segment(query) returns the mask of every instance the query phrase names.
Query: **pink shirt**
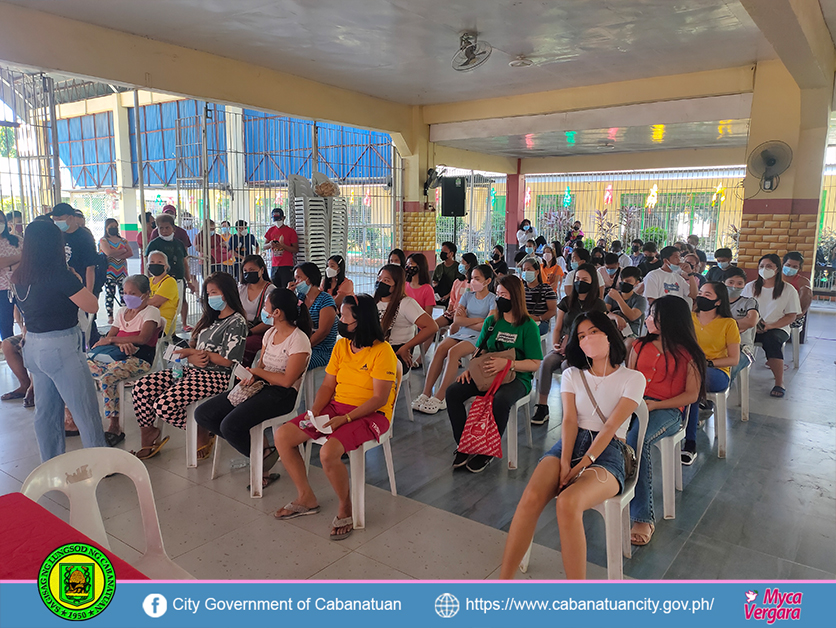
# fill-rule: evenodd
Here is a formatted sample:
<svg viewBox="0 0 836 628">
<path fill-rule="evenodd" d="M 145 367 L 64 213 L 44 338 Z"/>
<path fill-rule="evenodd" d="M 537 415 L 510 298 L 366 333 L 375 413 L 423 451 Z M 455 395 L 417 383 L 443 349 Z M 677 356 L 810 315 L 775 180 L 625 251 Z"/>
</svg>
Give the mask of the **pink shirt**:
<svg viewBox="0 0 836 628">
<path fill-rule="evenodd" d="M 432 312 L 432 309 L 435 305 L 435 300 L 434 291 L 431 284 L 426 284 L 422 285 L 417 288 L 413 288 L 410 283 L 406 283 L 406 290 L 407 296 L 409 296 L 416 300 L 423 309 Z"/>
<path fill-rule="evenodd" d="M 448 312 L 455 312 L 462 295 L 465 291 L 468 285 L 466 280 L 461 279 L 455 281 L 451 289 L 448 306 Z"/>
</svg>

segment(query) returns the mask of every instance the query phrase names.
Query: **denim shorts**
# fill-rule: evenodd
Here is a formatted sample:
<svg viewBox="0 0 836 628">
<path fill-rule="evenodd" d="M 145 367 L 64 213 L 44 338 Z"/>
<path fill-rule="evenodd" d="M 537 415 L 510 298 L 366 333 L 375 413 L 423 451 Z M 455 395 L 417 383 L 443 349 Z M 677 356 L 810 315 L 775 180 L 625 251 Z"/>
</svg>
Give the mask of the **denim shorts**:
<svg viewBox="0 0 836 628">
<path fill-rule="evenodd" d="M 624 444 L 620 440 L 613 438 L 602 453 L 597 457 L 595 463 L 590 467 L 599 467 L 606 470 L 615 477 L 619 484 L 619 495 L 623 490 L 625 481 Z M 579 428 L 575 441 L 571 462 L 572 466 L 576 465 L 586 453 L 598 433 L 588 430 Z M 560 458 L 562 453 L 562 438 L 542 457 L 550 456 Z"/>
</svg>

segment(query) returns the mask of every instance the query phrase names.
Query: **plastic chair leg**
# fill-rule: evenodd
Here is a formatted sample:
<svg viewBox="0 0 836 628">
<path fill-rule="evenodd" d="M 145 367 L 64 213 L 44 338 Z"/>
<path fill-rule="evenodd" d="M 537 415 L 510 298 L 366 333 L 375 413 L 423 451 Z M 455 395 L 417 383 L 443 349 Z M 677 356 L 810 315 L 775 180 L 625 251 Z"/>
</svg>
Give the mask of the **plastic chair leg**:
<svg viewBox="0 0 836 628">
<path fill-rule="evenodd" d="M 306 475 L 309 475 L 310 469 L 310 465 L 311 453 L 313 444 L 312 441 L 308 441 L 303 444 L 304 449 L 302 453 L 305 465 Z"/>
<path fill-rule="evenodd" d="M 751 367 L 743 368 L 739 375 L 739 381 L 741 400 L 741 421 L 749 421 L 749 372 Z"/>
<path fill-rule="evenodd" d="M 800 357 L 800 329 L 796 327 L 791 329 L 792 346 L 794 367 L 795 369 L 799 369 Z"/>
<path fill-rule="evenodd" d="M 533 545 L 533 538 L 525 554 L 524 555 L 520 565 L 520 571 L 523 573 L 527 573 L 529 567 L 530 561 Z"/>
<path fill-rule="evenodd" d="M 683 482 L 681 458 L 681 442 L 676 442 L 674 449 L 674 471 L 675 469 L 676 490 L 683 491 Z"/>
<path fill-rule="evenodd" d="M 623 522 L 620 510 L 620 506 L 611 502 L 606 504 L 605 509 L 605 529 L 607 557 L 607 565 L 608 579 L 615 580 L 623 579 L 622 548 Z"/>
<path fill-rule="evenodd" d="M 390 485 L 390 490 L 393 496 L 397 496 L 397 491 L 391 446 L 389 439 L 382 444 Z"/>
<path fill-rule="evenodd" d="M 674 457 L 676 446 L 672 438 L 662 438 L 658 443 L 661 456 L 662 477 L 663 491 L 663 507 L 664 519 L 675 519 L 675 476 L 676 472 L 675 467 L 678 462 L 681 470 L 681 457 L 676 459 Z"/>
<path fill-rule="evenodd" d="M 401 386 L 401 395 L 405 390 L 406 394 L 406 398 L 405 401 L 407 410 L 407 414 L 410 421 L 414 423 L 414 418 L 412 406 L 412 395 L 410 381 L 411 378 L 407 376 L 402 380 L 402 384 L 406 384 Z"/>
<path fill-rule="evenodd" d="M 725 458 L 726 454 L 727 436 L 726 432 L 727 402 L 727 390 L 726 393 L 721 393 L 717 394 L 717 400 L 715 408 L 715 425 L 718 441 L 718 458 Z"/>
<path fill-rule="evenodd" d="M 250 492 L 253 499 L 262 498 L 263 453 L 264 443 L 264 430 L 261 424 L 260 424 L 251 429 L 250 434 L 251 447 L 250 448 Z"/>
<path fill-rule="evenodd" d="M 531 404 L 527 401 L 523 404 L 523 408 L 525 420 L 525 426 L 528 440 L 528 444 L 529 448 L 533 448 L 533 442 L 531 420 Z"/>
<path fill-rule="evenodd" d="M 213 480 L 217 478 L 220 474 L 220 465 L 222 444 L 224 440 L 220 436 L 216 436 L 216 441 L 214 446 L 211 479 Z"/>
<path fill-rule="evenodd" d="M 621 516 L 622 544 L 623 556 L 629 560 L 632 556 L 632 545 L 630 537 L 631 526 L 631 522 L 629 514 L 629 506 L 621 508 Z"/>
<path fill-rule="evenodd" d="M 197 468 L 197 426 L 194 415 L 195 405 L 191 404 L 187 409 L 186 430 L 186 464 L 187 468 Z"/>
<path fill-rule="evenodd" d="M 365 529 L 365 453 L 362 447 L 349 452 L 351 495 L 352 508 L 354 529 Z"/>
<path fill-rule="evenodd" d="M 506 429 L 508 436 L 507 444 L 508 450 L 508 468 L 514 470 L 518 468 L 518 406 L 512 407 L 508 423 Z"/>
</svg>

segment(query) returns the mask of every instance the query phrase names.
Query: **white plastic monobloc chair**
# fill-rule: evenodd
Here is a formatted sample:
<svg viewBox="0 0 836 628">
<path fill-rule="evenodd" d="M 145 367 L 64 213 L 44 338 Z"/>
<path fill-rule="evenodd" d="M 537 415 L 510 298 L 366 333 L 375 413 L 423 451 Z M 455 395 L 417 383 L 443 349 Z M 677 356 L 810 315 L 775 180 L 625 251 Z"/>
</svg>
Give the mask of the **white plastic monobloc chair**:
<svg viewBox="0 0 836 628">
<path fill-rule="evenodd" d="M 22 485 L 21 492 L 29 498 L 36 501 L 47 492 L 60 491 L 66 495 L 70 503 L 70 525 L 106 549 L 110 549 L 96 496 L 97 485 L 107 475 L 118 473 L 128 476 L 135 484 L 145 536 L 145 554 L 132 565 L 151 579 L 194 579 L 191 575 L 171 560 L 165 551 L 149 475 L 145 465 L 134 456 L 120 449 L 106 448 L 85 448 L 63 454 L 47 461 L 32 471 Z"/>
<path fill-rule="evenodd" d="M 531 421 L 531 400 L 536 393 L 533 387 L 531 392 L 519 399 L 511 410 L 506 430 L 508 438 L 507 442 L 508 452 L 508 468 L 513 470 L 518 468 L 518 414 L 521 407 L 524 411 L 525 425 L 529 448 L 533 448 L 533 443 Z"/>
<path fill-rule="evenodd" d="M 632 477 L 626 481 L 622 493 L 606 500 L 592 508 L 604 517 L 606 533 L 608 579 L 623 579 L 623 568 L 622 555 L 629 559 L 632 554 L 632 547 L 630 539 L 630 524 L 629 505 L 634 496 L 638 473 L 638 467 Z M 637 459 L 637 466 L 641 464 L 643 445 L 648 423 L 648 410 L 643 400 L 637 408 L 635 413 L 640 423 L 639 427 L 638 442 L 636 453 Z M 522 560 L 520 568 L 523 573 L 527 572 L 533 545 L 533 540 Z"/>
<path fill-rule="evenodd" d="M 741 415 L 741 421 L 749 421 L 749 395 L 750 373 L 752 363 L 750 360 L 750 364 L 739 372 L 737 377 L 738 381 L 740 397 Z"/>
<path fill-rule="evenodd" d="M 305 374 L 303 387 L 305 391 L 305 404 L 306 410 L 310 410 L 313 407 L 319 386 L 317 386 L 316 381 L 320 375 L 324 376 L 326 372 L 326 367 L 324 366 L 308 370 Z"/>
<path fill-rule="evenodd" d="M 710 392 L 706 394 L 706 399 L 714 403 L 714 412 L 713 414 L 717 436 L 718 446 L 718 458 L 725 458 L 727 445 L 727 409 L 730 386 L 724 390 L 717 392 Z"/>
<path fill-rule="evenodd" d="M 186 444 L 185 451 L 187 468 L 195 468 L 199 465 L 197 456 L 198 448 L 197 444 L 198 438 L 198 426 L 195 419 L 195 412 L 196 408 L 210 397 L 206 397 L 189 404 L 186 409 L 187 414 L 185 432 L 186 430 Z M 231 373 L 228 390 L 232 390 L 235 385 L 236 380 L 235 376 Z M 158 420 L 158 423 L 165 424 Z"/>
<path fill-rule="evenodd" d="M 682 421 L 680 429 L 674 434 L 663 438 L 655 442 L 655 446 L 660 450 L 661 460 L 663 495 L 663 507 L 664 519 L 675 519 L 675 490 L 683 491 L 681 455 L 681 443 L 685 438 L 687 422 L 687 412 Z"/>
<path fill-rule="evenodd" d="M 401 374 L 399 377 L 399 381 L 398 394 L 395 399 L 395 408 L 397 405 L 398 400 L 400 397 L 400 392 L 402 388 L 406 394 L 406 402 L 407 414 L 410 421 L 414 423 L 414 416 L 412 406 L 412 401 L 413 401 L 410 382 L 411 370 L 407 370 L 406 373 L 402 373 L 403 369 L 400 360 L 398 362 Z M 393 409 L 393 415 L 394 413 L 394 407 Z"/>
<path fill-rule="evenodd" d="M 380 435 L 379 441 L 366 441 L 362 447 L 349 452 L 349 462 L 351 489 L 351 498 L 354 529 L 365 529 L 365 456 L 366 452 L 379 446 L 383 447 L 389 482 L 392 495 L 397 497 L 397 492 L 390 440 L 392 435 L 394 416 L 394 407 L 388 431 Z M 397 400 L 402 382 L 405 378 L 401 362 L 397 359 L 397 376 L 395 398 Z M 311 451 L 313 442 L 309 440 L 305 443 L 303 457 L 306 467 L 306 472 L 309 472 Z M 324 444 L 325 438 L 316 440 L 317 444 Z"/>
</svg>

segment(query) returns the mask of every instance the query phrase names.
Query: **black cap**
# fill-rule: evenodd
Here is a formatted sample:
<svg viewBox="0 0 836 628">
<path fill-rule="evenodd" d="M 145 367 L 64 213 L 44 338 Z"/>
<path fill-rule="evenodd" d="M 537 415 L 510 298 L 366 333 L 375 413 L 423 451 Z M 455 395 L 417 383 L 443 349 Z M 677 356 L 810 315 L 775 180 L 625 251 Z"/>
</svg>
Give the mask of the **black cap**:
<svg viewBox="0 0 836 628">
<path fill-rule="evenodd" d="M 72 206 L 67 203 L 62 202 L 54 206 L 54 207 L 50 215 L 53 217 L 66 216 L 74 216 L 76 211 Z"/>
<path fill-rule="evenodd" d="M 279 207 L 273 208 L 272 215 L 280 215 L 280 216 L 283 220 L 285 216 L 284 210 Z"/>
</svg>

